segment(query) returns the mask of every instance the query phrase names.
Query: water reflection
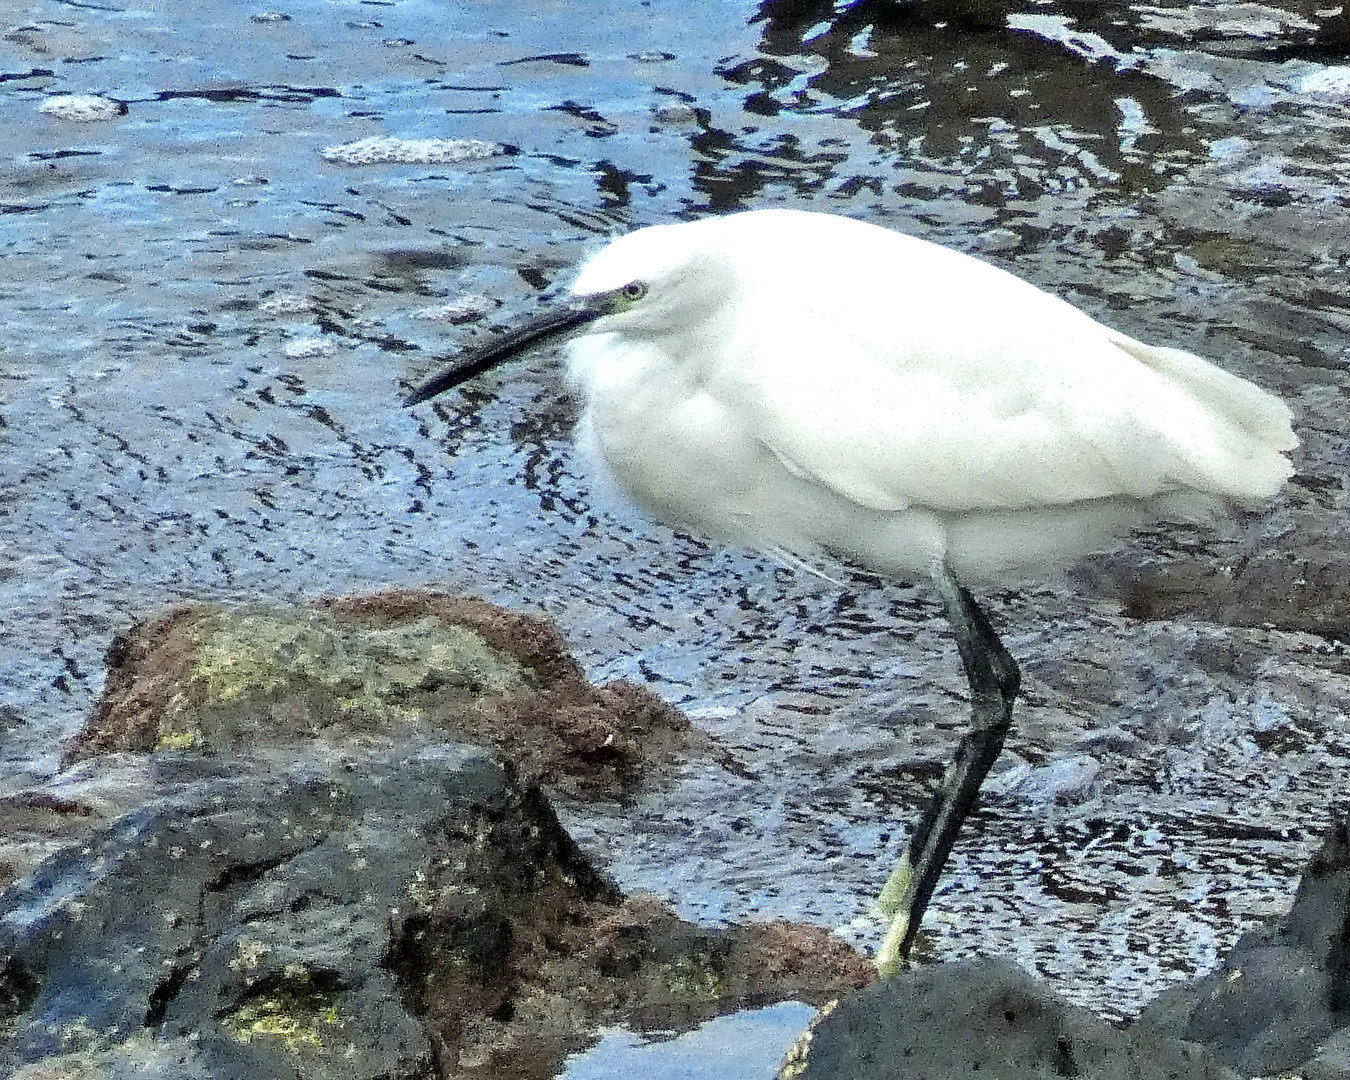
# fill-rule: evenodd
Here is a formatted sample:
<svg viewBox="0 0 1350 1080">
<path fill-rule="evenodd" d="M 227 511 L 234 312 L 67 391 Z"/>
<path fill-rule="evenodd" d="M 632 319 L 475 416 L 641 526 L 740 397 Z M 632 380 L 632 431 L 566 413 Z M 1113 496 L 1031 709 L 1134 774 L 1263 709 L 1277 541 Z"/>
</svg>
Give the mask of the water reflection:
<svg viewBox="0 0 1350 1080">
<path fill-rule="evenodd" d="M 887 186 L 917 199 L 952 198 L 994 211 L 994 218 L 1011 228 L 1030 214 L 1015 205 L 1048 196 L 1111 194 L 1123 200 L 1163 186 L 1202 154 L 1194 129 L 1169 84 L 1135 69 L 1136 61 L 1095 34 L 1074 34 L 1073 48 L 1034 31 L 1024 22 L 1006 26 L 1006 5 L 960 7 L 964 11 L 978 9 L 978 32 L 928 5 L 914 5 L 903 18 L 889 14 L 899 6 L 858 4 L 827 18 L 827 4 L 766 3 L 760 7 L 765 52 L 783 60 L 775 65 L 756 60 L 722 72 L 730 80 L 759 87 L 747 100 L 747 111 L 765 112 L 765 98 L 777 109 L 807 113 L 828 111 L 856 122 L 883 153 L 880 169 L 848 175 L 840 192 Z M 1053 20 L 1055 15 L 1033 5 L 1036 19 Z"/>
</svg>

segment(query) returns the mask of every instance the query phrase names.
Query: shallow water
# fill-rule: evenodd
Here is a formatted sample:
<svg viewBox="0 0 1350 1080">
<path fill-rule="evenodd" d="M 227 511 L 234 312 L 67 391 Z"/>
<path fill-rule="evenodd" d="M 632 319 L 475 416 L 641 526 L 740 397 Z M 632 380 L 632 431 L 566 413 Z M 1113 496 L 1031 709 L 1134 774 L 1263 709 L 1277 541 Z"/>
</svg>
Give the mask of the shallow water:
<svg viewBox="0 0 1350 1080">
<path fill-rule="evenodd" d="M 559 1080 L 621 1080 L 640 1075 L 651 1080 L 684 1080 L 691 1077 L 717 1077 L 726 1080 L 765 1080 L 776 1075 L 780 1061 L 815 1014 L 815 1009 L 797 1002 L 788 1002 L 712 1020 L 689 1032 L 641 1036 L 623 1029 L 606 1032 L 598 1046 L 570 1058 Z"/>
<path fill-rule="evenodd" d="M 959 666 L 928 592 L 845 572 L 842 587 L 654 526 L 594 499 L 566 444 L 571 411 L 549 356 L 486 378 L 430 408 L 401 409 L 401 388 L 566 281 L 571 266 L 615 231 L 714 212 L 779 204 L 850 214 L 987 256 L 1134 335 L 1202 351 L 1291 399 L 1304 443 L 1290 495 L 1260 519 L 1216 534 L 1155 533 L 1060 580 L 994 595 L 991 606 L 1027 671 L 1027 698 L 1005 762 L 929 918 L 936 955 L 1008 952 L 1104 1013 L 1128 1014 L 1163 983 L 1205 969 L 1249 920 L 1281 909 L 1350 762 L 1349 686 L 1336 638 L 1347 637 L 1344 497 L 1350 67 L 1329 19 L 1299 5 L 1024 3 L 981 13 L 975 29 L 941 9 L 880 23 L 881 4 L 727 3 L 289 2 L 272 13 L 243 5 L 40 0 L 0 7 L 0 305 L 0 789 L 43 781 L 100 690 L 103 653 L 115 633 L 165 604 L 193 598 L 285 599 L 429 582 L 550 614 L 595 676 L 645 679 L 724 741 L 742 770 L 694 769 L 677 788 L 624 808 L 573 808 L 569 822 L 626 886 L 660 891 L 699 919 L 802 916 L 874 943 L 877 928 L 857 922 L 903 843 L 904 827 L 963 724 Z M 1145 623 L 1121 615 L 1121 591 L 1156 569 L 1162 582 Z M 86 121 L 53 95 L 97 95 L 126 105 Z M 400 139 L 374 164 L 349 145 L 374 137 Z"/>
</svg>

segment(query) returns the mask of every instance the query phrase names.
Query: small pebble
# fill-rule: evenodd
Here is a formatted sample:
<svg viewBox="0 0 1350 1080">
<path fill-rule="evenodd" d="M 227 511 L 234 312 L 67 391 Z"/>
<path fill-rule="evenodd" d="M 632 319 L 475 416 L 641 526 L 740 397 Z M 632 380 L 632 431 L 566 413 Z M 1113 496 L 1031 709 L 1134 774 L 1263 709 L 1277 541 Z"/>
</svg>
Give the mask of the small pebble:
<svg viewBox="0 0 1350 1080">
<path fill-rule="evenodd" d="M 476 139 L 404 139 L 389 137 L 372 137 L 362 140 L 325 148 L 321 153 L 323 159 L 337 164 L 360 165 L 389 163 L 398 164 L 434 164 L 486 159 L 504 153 L 506 149 L 499 144 Z"/>
<path fill-rule="evenodd" d="M 655 109 L 653 115 L 659 121 L 665 123 L 689 123 L 696 119 L 696 112 L 691 106 L 684 103 L 664 106 Z"/>
<path fill-rule="evenodd" d="M 321 337 L 298 338 L 287 343 L 284 350 L 285 356 L 289 359 L 307 359 L 333 356 L 336 351 L 336 346 L 331 340 Z"/>
<path fill-rule="evenodd" d="M 39 112 L 57 119 L 79 122 L 100 122 L 115 119 L 127 114 L 128 108 L 125 103 L 97 95 L 54 95 L 45 98 L 39 106 Z"/>
<path fill-rule="evenodd" d="M 490 298 L 480 294 L 468 294 L 442 305 L 424 308 L 412 312 L 411 318 L 434 322 L 465 323 L 479 319 L 492 310 L 494 303 Z"/>
<path fill-rule="evenodd" d="M 272 315 L 293 314 L 304 313 L 313 310 L 312 300 L 307 296 L 296 294 L 280 294 L 269 298 L 261 303 L 260 310 L 264 313 Z"/>
</svg>

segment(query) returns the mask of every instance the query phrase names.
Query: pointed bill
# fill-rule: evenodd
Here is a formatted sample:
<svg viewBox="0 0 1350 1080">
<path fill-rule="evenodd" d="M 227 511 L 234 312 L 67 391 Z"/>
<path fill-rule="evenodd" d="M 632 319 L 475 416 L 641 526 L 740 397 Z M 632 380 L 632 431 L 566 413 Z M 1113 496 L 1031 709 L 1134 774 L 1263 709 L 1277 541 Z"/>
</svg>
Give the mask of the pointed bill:
<svg viewBox="0 0 1350 1080">
<path fill-rule="evenodd" d="M 609 304 L 583 300 L 565 307 L 544 312 L 526 322 L 477 348 L 467 350 L 450 366 L 433 375 L 411 392 L 405 400 L 405 406 L 412 406 L 426 401 L 505 361 L 563 337 L 611 311 Z"/>
</svg>

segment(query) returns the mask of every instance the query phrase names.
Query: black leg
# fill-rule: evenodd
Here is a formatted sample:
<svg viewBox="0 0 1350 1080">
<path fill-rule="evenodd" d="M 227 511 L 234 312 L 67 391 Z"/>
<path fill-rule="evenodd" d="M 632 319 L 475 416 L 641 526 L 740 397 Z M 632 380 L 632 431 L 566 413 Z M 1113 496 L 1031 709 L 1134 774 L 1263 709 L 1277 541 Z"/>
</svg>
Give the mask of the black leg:
<svg viewBox="0 0 1350 1080">
<path fill-rule="evenodd" d="M 878 902 L 883 913 L 892 919 L 890 930 L 876 960 L 883 978 L 894 974 L 903 965 L 964 819 L 977 800 L 981 785 L 997 758 L 1011 724 L 1013 705 L 1020 686 L 1020 671 L 969 592 L 957 582 L 945 562 L 934 571 L 934 583 L 945 604 L 947 616 L 953 628 L 971 691 L 971 724 L 930 803 L 914 831 L 907 850 L 883 890 Z"/>
</svg>

